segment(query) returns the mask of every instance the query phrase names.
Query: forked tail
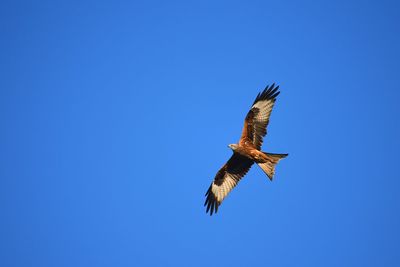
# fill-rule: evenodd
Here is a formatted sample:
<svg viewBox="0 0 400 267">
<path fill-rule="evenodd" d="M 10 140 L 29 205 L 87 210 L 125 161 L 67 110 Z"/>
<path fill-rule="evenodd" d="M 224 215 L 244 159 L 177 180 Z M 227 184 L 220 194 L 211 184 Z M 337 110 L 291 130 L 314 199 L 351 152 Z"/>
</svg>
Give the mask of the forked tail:
<svg viewBox="0 0 400 267">
<path fill-rule="evenodd" d="M 258 164 L 263 171 L 267 174 L 268 178 L 272 181 L 275 171 L 275 167 L 276 165 L 279 161 L 289 155 L 287 154 L 275 154 L 271 153 L 263 152 L 265 154 L 266 158 L 266 162 L 262 163 L 258 163 Z"/>
</svg>

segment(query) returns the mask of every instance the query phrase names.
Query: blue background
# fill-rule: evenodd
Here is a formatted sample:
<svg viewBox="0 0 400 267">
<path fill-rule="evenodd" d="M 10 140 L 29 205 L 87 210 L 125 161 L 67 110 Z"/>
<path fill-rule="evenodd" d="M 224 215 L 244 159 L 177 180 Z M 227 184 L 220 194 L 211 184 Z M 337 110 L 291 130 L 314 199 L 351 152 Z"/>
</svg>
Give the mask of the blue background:
<svg viewBox="0 0 400 267">
<path fill-rule="evenodd" d="M 399 4 L 394 1 L 211 1 L 83 2 L 60 1 L 6 1 L 1 4 L 0 117 L 1 121 L 0 146 L 0 266 L 365 266 L 400 266 L 400 232 L 399 119 L 400 47 Z M 205 193 L 216 172 L 232 153 L 226 145 L 238 141 L 244 118 L 257 93 L 272 82 L 280 83 L 281 92 L 274 109 L 263 150 L 290 155 L 278 165 L 274 182 L 270 182 L 258 167 L 254 167 L 222 204 L 216 216 L 207 216 L 203 206 Z"/>
</svg>

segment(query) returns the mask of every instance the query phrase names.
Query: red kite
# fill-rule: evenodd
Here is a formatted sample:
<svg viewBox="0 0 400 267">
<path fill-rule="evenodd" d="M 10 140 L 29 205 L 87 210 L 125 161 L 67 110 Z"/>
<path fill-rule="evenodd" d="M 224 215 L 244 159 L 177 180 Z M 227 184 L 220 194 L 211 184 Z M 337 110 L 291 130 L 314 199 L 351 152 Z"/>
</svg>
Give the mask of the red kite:
<svg viewBox="0 0 400 267">
<path fill-rule="evenodd" d="M 269 122 L 270 115 L 276 99 L 280 92 L 278 91 L 279 86 L 272 85 L 266 87 L 263 92 L 258 94 L 252 106 L 245 119 L 241 137 L 238 144 L 230 144 L 229 147 L 233 150 L 233 155 L 217 173 L 205 196 L 206 200 L 204 206 L 206 206 L 206 212 L 210 211 L 210 215 L 217 212 L 220 205 L 224 199 L 229 193 L 238 183 L 242 177 L 244 177 L 254 163 L 257 163 L 259 167 L 263 170 L 270 180 L 272 181 L 275 171 L 275 166 L 281 159 L 286 157 L 289 154 L 274 154 L 260 151 L 263 142 L 263 138 L 267 133 L 266 128 Z"/>
</svg>

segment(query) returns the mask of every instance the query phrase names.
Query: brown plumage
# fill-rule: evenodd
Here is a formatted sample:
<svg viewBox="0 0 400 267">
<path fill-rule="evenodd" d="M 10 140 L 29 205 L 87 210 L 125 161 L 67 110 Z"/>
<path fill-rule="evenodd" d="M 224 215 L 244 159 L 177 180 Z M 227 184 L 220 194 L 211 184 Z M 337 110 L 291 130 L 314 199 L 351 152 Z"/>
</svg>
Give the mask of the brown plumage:
<svg viewBox="0 0 400 267">
<path fill-rule="evenodd" d="M 268 125 L 271 112 L 279 92 L 279 86 L 275 87 L 275 83 L 270 86 L 267 86 L 264 91 L 258 94 L 252 106 L 245 119 L 241 137 L 238 144 L 232 144 L 228 146 L 233 150 L 233 154 L 230 158 L 217 173 L 205 196 L 206 200 L 204 206 L 206 206 L 206 212 L 210 212 L 210 215 L 217 212 L 220 205 L 224 199 L 229 193 L 238 183 L 242 177 L 244 177 L 254 163 L 257 163 L 271 181 L 275 172 L 275 166 L 281 159 L 286 157 L 289 154 L 273 154 L 260 151 L 263 142 L 263 138 L 267 133 L 266 129 Z"/>
</svg>

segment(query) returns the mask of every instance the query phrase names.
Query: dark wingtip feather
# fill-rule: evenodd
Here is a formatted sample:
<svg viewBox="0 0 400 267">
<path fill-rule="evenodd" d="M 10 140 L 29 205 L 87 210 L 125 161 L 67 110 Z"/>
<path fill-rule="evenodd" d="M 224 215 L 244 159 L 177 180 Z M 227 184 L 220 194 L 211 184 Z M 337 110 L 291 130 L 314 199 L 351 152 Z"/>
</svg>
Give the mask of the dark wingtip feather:
<svg viewBox="0 0 400 267">
<path fill-rule="evenodd" d="M 275 83 L 273 83 L 270 88 L 274 88 L 275 87 Z"/>
<path fill-rule="evenodd" d="M 211 202 L 210 203 L 209 199 L 207 199 L 207 205 L 206 212 L 207 214 L 210 208 Z"/>
<path fill-rule="evenodd" d="M 208 196 L 211 190 L 211 186 L 210 186 L 207 191 L 205 195 L 206 196 Z"/>
<path fill-rule="evenodd" d="M 254 102 L 253 101 L 253 105 L 259 101 L 264 100 L 271 100 L 275 101 L 276 97 L 279 95 L 280 91 L 278 91 L 279 87 L 279 85 L 275 87 L 275 83 L 273 83 L 273 84 L 269 86 L 267 85 L 265 89 L 262 92 L 258 93 L 258 94 Z"/>
<path fill-rule="evenodd" d="M 211 186 L 210 186 L 205 196 L 206 196 L 206 200 L 204 204 L 204 206 L 208 206 L 206 208 L 206 213 L 210 212 L 210 216 L 214 214 L 215 213 L 217 213 L 219 205 L 218 201 L 216 200 L 214 195 L 211 191 Z"/>
</svg>

